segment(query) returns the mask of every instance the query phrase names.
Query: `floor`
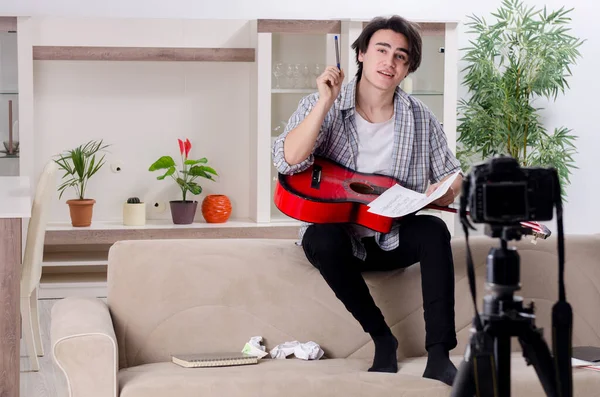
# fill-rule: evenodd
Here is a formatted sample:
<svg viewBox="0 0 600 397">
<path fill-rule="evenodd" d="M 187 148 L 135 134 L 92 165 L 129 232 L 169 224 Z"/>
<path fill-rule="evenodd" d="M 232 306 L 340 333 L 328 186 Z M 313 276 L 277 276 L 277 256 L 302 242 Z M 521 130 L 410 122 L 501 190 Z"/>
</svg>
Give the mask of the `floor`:
<svg viewBox="0 0 600 397">
<path fill-rule="evenodd" d="M 58 366 L 53 362 L 50 346 L 50 325 L 51 311 L 52 307 L 58 300 L 39 300 L 40 323 L 43 347 L 45 355 L 39 358 L 40 372 L 33 372 L 29 371 L 30 366 L 29 360 L 25 355 L 26 350 L 23 341 L 21 341 L 21 355 L 20 364 L 21 368 L 20 377 L 20 397 L 68 397 L 67 383 L 64 375 Z"/>
</svg>

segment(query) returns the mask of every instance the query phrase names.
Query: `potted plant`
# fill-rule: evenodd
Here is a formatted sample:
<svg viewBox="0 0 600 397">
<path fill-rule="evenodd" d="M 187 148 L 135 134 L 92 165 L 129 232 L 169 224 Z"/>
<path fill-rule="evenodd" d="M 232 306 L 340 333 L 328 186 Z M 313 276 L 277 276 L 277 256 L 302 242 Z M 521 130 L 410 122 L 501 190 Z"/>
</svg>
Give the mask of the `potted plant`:
<svg viewBox="0 0 600 397">
<path fill-rule="evenodd" d="M 189 153 L 192 146 L 188 138 L 184 141 L 178 138 L 179 147 L 182 163 L 182 168 L 178 171 L 174 159 L 170 156 L 162 156 L 149 167 L 149 171 L 166 170 L 164 174 L 157 177 L 158 181 L 170 176 L 178 185 L 182 193 L 182 200 L 171 200 L 170 204 L 173 223 L 178 224 L 189 224 L 193 223 L 197 208 L 198 202 L 194 200 L 187 200 L 187 192 L 197 196 L 202 193 L 202 188 L 195 180 L 200 177 L 215 181 L 213 176 L 217 176 L 216 170 L 206 165 L 208 161 L 206 157 L 196 160 L 189 159 Z"/>
<path fill-rule="evenodd" d="M 96 155 L 110 145 L 104 145 L 102 140 L 98 141 L 92 140 L 71 150 L 66 151 L 59 155 L 58 159 L 54 160 L 65 173 L 62 178 L 64 181 L 58 188 L 60 200 L 66 189 L 73 188 L 78 198 L 67 200 L 70 211 L 71 222 L 74 227 L 81 227 L 90 226 L 93 213 L 93 206 L 96 201 L 86 197 L 86 190 L 90 178 L 98 172 L 104 164 L 104 153 L 98 161 Z"/>
<path fill-rule="evenodd" d="M 555 167 L 559 173 L 563 196 L 565 184 L 570 183 L 569 176 L 575 166 L 573 156 L 576 151 L 574 144 L 575 137 L 567 127 L 555 128 L 551 135 L 546 130 L 534 102 L 539 98 L 556 99 L 558 92 L 563 93 L 568 86 L 566 78 L 571 75 L 570 67 L 580 55 L 578 49 L 583 42 L 568 34 L 569 10 L 560 9 L 548 14 L 545 9 L 526 8 L 520 0 L 504 0 L 501 7 L 492 15 L 497 19 L 495 23 L 489 25 L 485 19 L 473 16 L 466 25 L 476 35 L 462 60 L 467 62 L 464 84 L 468 89 L 471 98 L 460 100 L 458 105 L 459 115 L 457 155 L 466 171 L 471 162 L 502 154 L 512 156 L 523 166 Z"/>
<path fill-rule="evenodd" d="M 126 226 L 141 226 L 145 225 L 146 221 L 146 211 L 145 203 L 138 198 L 140 197 L 129 197 L 123 205 L 123 224 Z"/>
</svg>

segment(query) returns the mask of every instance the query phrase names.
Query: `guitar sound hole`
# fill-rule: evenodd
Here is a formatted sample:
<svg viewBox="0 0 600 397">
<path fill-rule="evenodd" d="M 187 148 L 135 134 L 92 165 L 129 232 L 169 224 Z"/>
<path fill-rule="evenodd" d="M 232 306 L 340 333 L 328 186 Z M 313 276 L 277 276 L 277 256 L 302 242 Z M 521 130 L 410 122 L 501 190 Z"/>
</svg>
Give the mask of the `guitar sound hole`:
<svg viewBox="0 0 600 397">
<path fill-rule="evenodd" d="M 360 194 L 374 194 L 374 188 L 364 183 L 358 182 L 353 182 L 349 184 L 349 187 L 354 191 Z"/>
</svg>

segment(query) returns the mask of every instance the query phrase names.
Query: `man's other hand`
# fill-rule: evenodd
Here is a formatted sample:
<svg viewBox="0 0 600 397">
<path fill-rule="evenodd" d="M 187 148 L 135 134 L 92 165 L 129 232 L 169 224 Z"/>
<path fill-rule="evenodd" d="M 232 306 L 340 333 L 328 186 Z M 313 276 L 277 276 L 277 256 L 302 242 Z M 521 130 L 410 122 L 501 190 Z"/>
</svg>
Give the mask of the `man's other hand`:
<svg viewBox="0 0 600 397">
<path fill-rule="evenodd" d="M 451 186 L 445 193 L 445 194 L 438 199 L 431 203 L 440 206 L 447 206 L 453 203 L 455 199 L 454 189 Z M 426 192 L 426 196 L 430 195 L 444 182 L 443 181 L 430 185 Z"/>
</svg>

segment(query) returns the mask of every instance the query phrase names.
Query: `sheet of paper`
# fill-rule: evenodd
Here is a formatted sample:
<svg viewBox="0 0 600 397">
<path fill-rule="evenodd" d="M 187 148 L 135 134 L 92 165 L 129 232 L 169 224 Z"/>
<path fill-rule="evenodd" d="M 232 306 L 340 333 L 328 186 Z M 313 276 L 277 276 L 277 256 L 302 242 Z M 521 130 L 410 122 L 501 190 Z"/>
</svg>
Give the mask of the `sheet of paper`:
<svg viewBox="0 0 600 397">
<path fill-rule="evenodd" d="M 411 190 L 403 187 L 397 184 L 388 189 L 376 199 L 369 204 L 369 212 L 388 217 L 401 217 L 421 209 L 427 205 L 443 196 L 459 174 L 459 171 L 447 179 L 429 196 Z"/>
</svg>

